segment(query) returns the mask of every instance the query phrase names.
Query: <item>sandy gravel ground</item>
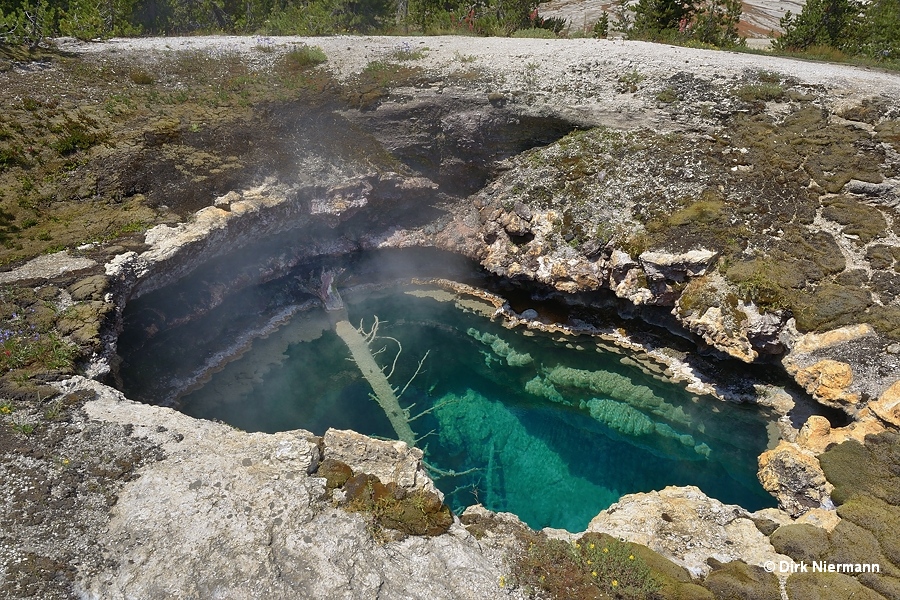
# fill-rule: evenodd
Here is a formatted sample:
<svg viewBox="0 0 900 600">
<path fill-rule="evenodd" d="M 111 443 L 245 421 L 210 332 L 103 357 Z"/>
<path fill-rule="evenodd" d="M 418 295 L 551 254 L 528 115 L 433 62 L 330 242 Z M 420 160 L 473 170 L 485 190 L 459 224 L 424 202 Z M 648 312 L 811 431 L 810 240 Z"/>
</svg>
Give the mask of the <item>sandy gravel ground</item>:
<svg viewBox="0 0 900 600">
<path fill-rule="evenodd" d="M 276 58 L 278 52 L 302 44 L 320 46 L 328 56 L 328 67 L 340 77 L 345 78 L 359 72 L 372 60 L 388 60 L 399 50 L 423 50 L 423 56 L 414 64 L 444 75 L 472 68 L 491 74 L 496 90 L 529 88 L 536 93 L 553 93 L 555 103 L 591 103 L 590 95 L 621 75 L 636 71 L 645 78 L 641 89 L 651 89 L 679 70 L 710 80 L 740 77 L 748 72 L 773 71 L 812 85 L 825 85 L 839 96 L 861 96 L 884 94 L 900 97 L 900 74 L 873 69 L 723 51 L 702 50 L 636 41 L 585 39 L 525 39 L 454 36 L 417 37 L 339 36 L 317 38 L 238 36 L 113 39 L 103 43 L 83 43 L 68 39 L 58 41 L 62 49 L 95 56 L 99 60 L 115 60 L 115 52 L 134 52 L 148 60 L 174 50 L 206 50 L 216 53 L 237 52 L 250 55 L 252 63 L 264 68 Z"/>
</svg>

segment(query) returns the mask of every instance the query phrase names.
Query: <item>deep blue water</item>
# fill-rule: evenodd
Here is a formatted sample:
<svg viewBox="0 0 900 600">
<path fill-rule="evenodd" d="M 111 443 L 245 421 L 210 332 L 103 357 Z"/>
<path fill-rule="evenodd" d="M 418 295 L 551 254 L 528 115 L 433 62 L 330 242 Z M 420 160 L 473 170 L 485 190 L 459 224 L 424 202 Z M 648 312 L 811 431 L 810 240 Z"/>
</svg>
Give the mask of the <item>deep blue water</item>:
<svg viewBox="0 0 900 600">
<path fill-rule="evenodd" d="M 756 480 L 757 457 L 767 444 L 767 422 L 774 418 L 758 409 L 694 397 L 679 387 L 658 380 L 620 362 L 622 356 L 599 350 L 591 338 L 568 339 L 584 348 L 578 351 L 542 335 L 527 336 L 445 302 L 411 296 L 398 289 L 393 293 L 347 301 L 350 323 L 370 326 L 376 314 L 382 322 L 378 333 L 398 339 L 403 348 L 392 383 L 402 389 L 426 351 L 430 351 L 421 371 L 400 400 L 414 415 L 431 408 L 435 410 L 411 423 L 429 464 L 442 470 L 471 471 L 464 475 L 435 478 L 454 510 L 479 502 L 493 510 L 513 512 L 535 528 L 550 526 L 581 532 L 592 517 L 623 495 L 675 485 L 695 485 L 714 498 L 752 510 L 776 504 Z M 214 375 L 209 383 L 181 399 L 181 410 L 196 417 L 218 419 L 245 430 L 273 432 L 301 427 L 321 435 L 329 426 L 377 436 L 396 437 L 341 340 L 320 315 L 300 314 L 267 339 L 255 340 L 252 350 Z M 371 348 L 387 348 L 375 358 L 383 365 L 392 362 L 397 345 L 384 339 Z"/>
</svg>

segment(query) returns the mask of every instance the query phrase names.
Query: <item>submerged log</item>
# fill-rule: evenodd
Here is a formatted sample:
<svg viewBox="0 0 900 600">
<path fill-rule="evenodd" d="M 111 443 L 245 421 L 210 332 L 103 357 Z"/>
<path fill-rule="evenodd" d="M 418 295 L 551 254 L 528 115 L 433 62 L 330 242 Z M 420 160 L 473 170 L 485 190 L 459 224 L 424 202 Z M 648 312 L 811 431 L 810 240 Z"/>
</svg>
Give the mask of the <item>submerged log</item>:
<svg viewBox="0 0 900 600">
<path fill-rule="evenodd" d="M 361 372 L 372 388 L 374 398 L 384 411 L 397 435 L 400 440 L 405 442 L 410 446 L 416 446 L 416 437 L 409 424 L 409 417 L 406 411 L 400 406 L 398 397 L 384 372 L 375 360 L 366 337 L 346 319 L 336 321 L 335 327 L 336 332 L 346 344 Z"/>
</svg>

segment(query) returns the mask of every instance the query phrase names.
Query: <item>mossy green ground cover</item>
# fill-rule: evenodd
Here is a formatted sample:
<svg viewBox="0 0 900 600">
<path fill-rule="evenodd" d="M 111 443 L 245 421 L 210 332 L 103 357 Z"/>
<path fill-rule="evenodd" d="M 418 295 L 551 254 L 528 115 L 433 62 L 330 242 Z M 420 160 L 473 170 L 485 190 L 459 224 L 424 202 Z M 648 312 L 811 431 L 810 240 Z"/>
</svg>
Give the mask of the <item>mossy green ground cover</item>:
<svg viewBox="0 0 900 600">
<path fill-rule="evenodd" d="M 837 511 L 842 520 L 831 532 L 809 525 L 790 525 L 779 528 L 771 536 L 775 549 L 798 561 L 826 561 L 830 563 L 876 563 L 880 565 L 881 573 L 864 573 L 853 575 L 825 573 L 792 575 L 788 581 L 788 591 L 791 598 L 824 598 L 822 590 L 826 586 L 843 597 L 894 598 L 900 596 L 900 545 L 897 534 L 900 523 L 900 438 L 894 431 L 866 437 L 865 444 L 850 440 L 830 448 L 818 458 L 827 477 L 835 487 L 832 497 L 838 506 Z"/>
<path fill-rule="evenodd" d="M 216 196 L 274 173 L 287 162 L 290 142 L 277 143 L 285 137 L 285 113 L 286 104 L 309 112 L 333 103 L 368 108 L 377 103 L 391 86 L 418 81 L 424 76 L 413 59 L 375 62 L 355 79 L 340 85 L 321 65 L 327 59 L 319 48 L 298 44 L 275 51 L 264 45 L 255 50 L 263 59 L 234 54 L 180 49 L 148 56 L 109 53 L 103 59 L 46 52 L 32 58 L 36 67 L 24 73 L 10 73 L 23 57 L 6 48 L 0 48 L 0 65 L 7 73 L 0 127 L 0 265 L 7 266 L 39 254 L 119 238 L 159 223 L 184 219 Z M 365 145 L 348 144 L 344 151 L 361 152 L 372 150 Z M 256 69 L 252 61 L 267 59 L 273 64 Z"/>
</svg>

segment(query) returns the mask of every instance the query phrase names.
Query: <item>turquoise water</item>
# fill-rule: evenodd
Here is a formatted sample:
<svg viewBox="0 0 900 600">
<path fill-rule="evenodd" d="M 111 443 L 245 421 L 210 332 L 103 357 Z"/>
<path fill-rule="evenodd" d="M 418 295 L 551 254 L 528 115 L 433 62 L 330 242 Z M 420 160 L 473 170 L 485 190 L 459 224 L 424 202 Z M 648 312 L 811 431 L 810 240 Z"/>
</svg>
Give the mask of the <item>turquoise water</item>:
<svg viewBox="0 0 900 600">
<path fill-rule="evenodd" d="M 776 504 L 756 480 L 756 460 L 767 444 L 767 423 L 773 418 L 756 407 L 743 407 L 695 396 L 622 363 L 622 355 L 600 350 L 591 338 L 569 339 L 579 350 L 545 336 L 526 336 L 447 302 L 409 295 L 399 288 L 390 294 L 346 299 L 350 323 L 370 326 L 376 314 L 381 321 L 379 333 L 397 339 L 403 346 L 391 383 L 402 389 L 427 351 L 421 370 L 399 401 L 412 415 L 430 411 L 411 423 L 429 464 L 439 470 L 467 473 L 435 477 L 455 511 L 478 502 L 493 510 L 513 512 L 530 525 L 582 531 L 592 517 L 625 494 L 660 489 L 668 485 L 695 485 L 711 496 L 752 510 Z M 213 376 L 207 384 L 181 399 L 180 410 L 196 417 L 218 419 L 245 430 L 272 432 L 302 427 L 321 435 L 328 427 L 351 429 L 374 436 L 395 437 L 387 418 L 369 394 L 371 389 L 321 311 L 297 315 L 269 338 L 256 340 L 251 350 Z M 379 364 L 391 364 L 398 344 L 386 339 L 372 344 Z"/>
</svg>

